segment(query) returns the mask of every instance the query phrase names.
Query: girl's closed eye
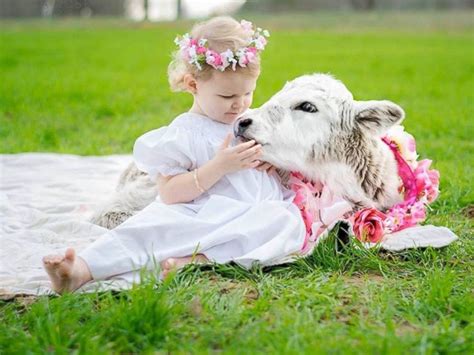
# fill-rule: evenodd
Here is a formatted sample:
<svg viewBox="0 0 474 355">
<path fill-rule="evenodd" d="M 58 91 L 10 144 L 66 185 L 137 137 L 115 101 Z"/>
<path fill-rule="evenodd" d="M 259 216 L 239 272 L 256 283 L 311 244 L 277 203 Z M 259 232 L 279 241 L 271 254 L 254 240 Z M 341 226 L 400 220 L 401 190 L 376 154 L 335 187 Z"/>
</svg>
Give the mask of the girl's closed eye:
<svg viewBox="0 0 474 355">
<path fill-rule="evenodd" d="M 219 96 L 226 99 L 230 99 L 234 97 L 236 95 L 217 95 Z M 249 92 L 244 95 L 247 96 L 248 96 L 252 94 L 252 92 Z"/>
</svg>

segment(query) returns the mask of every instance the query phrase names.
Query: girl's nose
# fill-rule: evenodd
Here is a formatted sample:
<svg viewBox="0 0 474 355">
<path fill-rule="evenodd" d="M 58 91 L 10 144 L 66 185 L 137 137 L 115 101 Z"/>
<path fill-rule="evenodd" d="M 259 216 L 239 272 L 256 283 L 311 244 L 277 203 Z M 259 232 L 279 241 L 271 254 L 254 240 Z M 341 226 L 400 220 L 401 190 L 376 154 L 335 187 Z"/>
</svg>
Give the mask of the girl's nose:
<svg viewBox="0 0 474 355">
<path fill-rule="evenodd" d="M 232 108 L 236 109 L 234 108 L 239 108 L 243 106 L 244 102 L 244 98 L 239 98 L 233 102 L 232 107 Z"/>
</svg>

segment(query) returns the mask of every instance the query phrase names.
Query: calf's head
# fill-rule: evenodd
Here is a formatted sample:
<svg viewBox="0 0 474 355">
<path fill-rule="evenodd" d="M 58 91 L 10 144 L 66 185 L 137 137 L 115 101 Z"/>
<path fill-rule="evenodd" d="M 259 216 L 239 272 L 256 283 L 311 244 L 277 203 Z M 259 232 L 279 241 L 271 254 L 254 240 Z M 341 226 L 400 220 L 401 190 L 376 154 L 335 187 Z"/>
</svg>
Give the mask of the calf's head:
<svg viewBox="0 0 474 355">
<path fill-rule="evenodd" d="M 259 108 L 250 110 L 234 124 L 234 134 L 241 137 L 245 140 L 253 139 L 263 145 L 263 159 L 279 167 L 289 170 L 295 170 L 306 167 L 308 159 L 319 162 L 339 156 L 336 145 L 342 138 L 349 139 L 359 136 L 370 137 L 379 137 L 392 126 L 402 121 L 404 114 L 403 110 L 397 105 L 389 101 L 356 101 L 343 83 L 328 75 L 322 74 L 300 76 L 288 83 L 266 103 Z"/>
<path fill-rule="evenodd" d="M 249 111 L 234 124 L 234 134 L 245 140 L 253 139 L 263 146 L 263 159 L 282 169 L 302 172 L 309 177 L 317 178 L 318 169 L 329 163 L 340 163 L 351 167 L 352 171 L 363 170 L 356 179 L 360 184 L 368 173 L 359 166 L 377 163 L 380 146 L 380 138 L 389 128 L 403 120 L 404 112 L 399 106 L 389 101 L 356 101 L 343 83 L 326 74 L 314 74 L 299 77 L 289 82 L 267 102 L 260 107 Z M 376 180 L 384 178 L 379 175 Z"/>
</svg>

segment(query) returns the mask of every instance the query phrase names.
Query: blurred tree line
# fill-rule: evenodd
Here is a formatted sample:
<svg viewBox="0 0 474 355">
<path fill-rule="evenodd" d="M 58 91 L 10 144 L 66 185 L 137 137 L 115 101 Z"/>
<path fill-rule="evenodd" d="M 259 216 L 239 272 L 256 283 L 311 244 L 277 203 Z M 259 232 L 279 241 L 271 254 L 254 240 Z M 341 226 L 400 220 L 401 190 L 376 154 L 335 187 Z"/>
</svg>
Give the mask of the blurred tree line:
<svg viewBox="0 0 474 355">
<path fill-rule="evenodd" d="M 0 0 L 0 17 L 28 17 L 53 16 L 90 16 L 94 15 L 103 16 L 123 16 L 125 12 L 125 4 L 126 0 Z"/>
<path fill-rule="evenodd" d="M 333 10 L 343 9 L 350 10 L 415 9 L 459 9 L 474 8 L 474 0 L 247 0 L 242 9 L 243 11 L 272 13 L 273 12 L 300 11 L 311 11 L 320 9 Z M 0 18 L 11 17 L 70 16 L 125 16 L 127 0 L 0 0 Z M 150 0 L 141 0 L 145 10 L 145 15 Z M 179 18 L 182 0 L 176 0 Z"/>
<path fill-rule="evenodd" d="M 321 9 L 332 10 L 340 9 L 355 10 L 372 10 L 395 9 L 399 10 L 408 9 L 465 9 L 474 7 L 474 0 L 248 0 L 242 10 L 247 11 L 279 12 L 290 11 L 308 11 Z"/>
</svg>

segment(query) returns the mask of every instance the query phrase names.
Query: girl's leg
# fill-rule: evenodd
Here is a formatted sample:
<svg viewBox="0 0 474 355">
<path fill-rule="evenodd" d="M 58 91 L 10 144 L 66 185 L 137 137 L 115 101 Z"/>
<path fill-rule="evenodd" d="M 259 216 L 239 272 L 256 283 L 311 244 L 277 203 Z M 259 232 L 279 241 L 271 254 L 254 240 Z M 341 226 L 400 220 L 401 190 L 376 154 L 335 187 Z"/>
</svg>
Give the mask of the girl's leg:
<svg viewBox="0 0 474 355">
<path fill-rule="evenodd" d="M 52 283 L 52 288 L 58 293 L 72 292 L 84 284 L 92 279 L 92 275 L 86 262 L 80 256 L 76 256 L 74 249 L 68 247 L 64 256 L 58 255 L 50 255 L 43 258 L 44 267 L 48 274 Z M 186 265 L 192 263 L 205 263 L 209 260 L 202 254 L 196 254 L 198 255 L 179 258 L 169 258 L 160 263 L 162 271 L 162 276 L 166 277 L 170 272 L 179 270 Z"/>
<path fill-rule="evenodd" d="M 53 289 L 59 293 L 73 291 L 91 280 L 104 280 L 117 275 L 139 270 L 145 267 L 149 269 L 157 269 L 160 265 L 169 271 L 183 266 L 192 261 L 192 257 L 185 257 L 193 254 L 199 244 L 199 236 L 208 234 L 207 230 L 196 228 L 195 223 L 183 223 L 177 236 L 176 229 L 176 220 L 186 218 L 182 215 L 157 203 L 152 203 L 143 210 L 114 229 L 107 232 L 76 256 L 73 249 L 68 249 L 63 256 L 54 255 L 46 256 L 43 260 L 44 266 L 52 282 Z M 161 262 L 171 258 L 175 258 L 164 264 Z"/>
</svg>

